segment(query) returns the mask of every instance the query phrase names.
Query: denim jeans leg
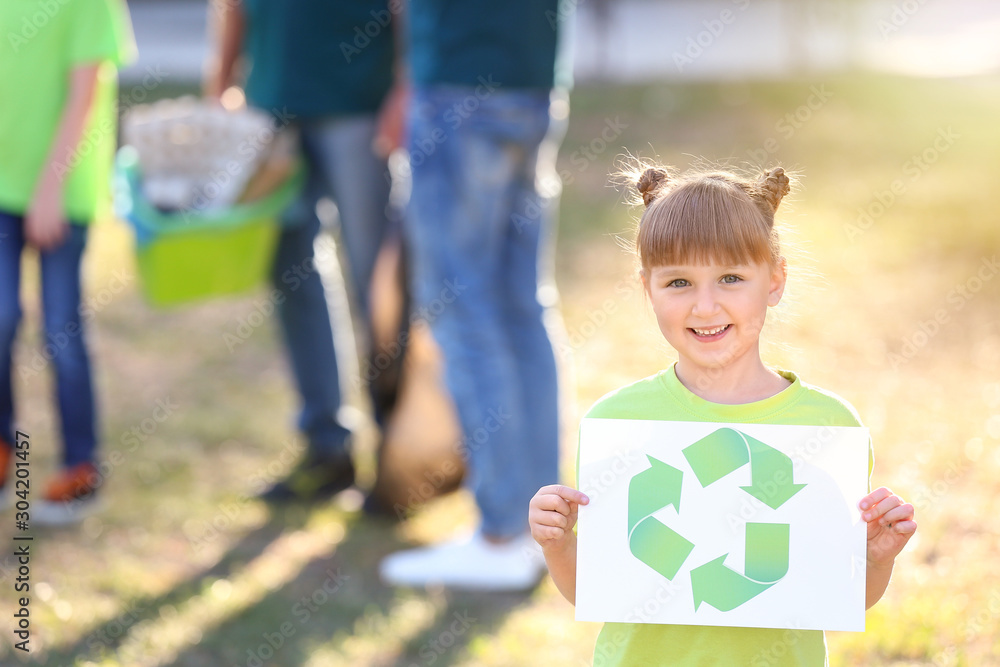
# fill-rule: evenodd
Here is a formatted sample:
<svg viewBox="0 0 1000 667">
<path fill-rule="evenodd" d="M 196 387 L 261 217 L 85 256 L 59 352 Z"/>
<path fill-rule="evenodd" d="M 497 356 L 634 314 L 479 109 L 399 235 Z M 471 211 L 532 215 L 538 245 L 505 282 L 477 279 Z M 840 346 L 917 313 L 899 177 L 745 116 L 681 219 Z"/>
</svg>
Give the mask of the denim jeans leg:
<svg viewBox="0 0 1000 667">
<path fill-rule="evenodd" d="M 317 170 L 338 208 L 341 226 L 341 237 L 348 259 L 349 286 L 353 291 L 353 301 L 362 311 L 359 315 L 367 328 L 369 317 L 369 288 L 376 259 L 389 227 L 387 211 L 391 183 L 387 163 L 372 152 L 372 142 L 375 134 L 376 118 L 372 115 L 353 115 L 331 118 L 303 125 L 303 140 L 314 160 Z"/>
<path fill-rule="evenodd" d="M 9 444 L 14 442 L 13 416 L 12 367 L 12 351 L 22 313 L 19 299 L 21 257 L 24 243 L 22 217 L 0 211 L 0 437 Z"/>
<path fill-rule="evenodd" d="M 305 218 L 292 221 L 282 229 L 272 266 L 272 284 L 284 295 L 277 307 L 291 367 L 302 402 L 298 425 L 308 441 L 309 455 L 321 457 L 337 456 L 345 453 L 350 433 L 336 418 L 341 402 L 339 374 L 329 311 L 323 283 L 314 263 L 314 243 L 321 224 L 314 211 L 320 188 L 317 176 L 313 169 L 301 201 L 294 204 L 296 212 Z"/>
<path fill-rule="evenodd" d="M 376 259 L 390 231 L 389 203 L 391 184 L 387 161 L 373 154 L 372 144 L 376 129 L 376 118 L 372 113 L 333 117 L 307 123 L 302 126 L 303 141 L 313 159 L 324 193 L 331 195 L 338 208 L 340 223 L 340 240 L 346 250 L 345 283 L 350 293 L 352 306 L 356 308 L 354 326 L 360 351 L 366 360 L 373 352 L 374 344 L 371 317 L 371 300 L 370 287 Z M 387 371 L 372 379 L 369 367 L 363 361 L 360 381 L 368 382 L 376 423 L 383 427 L 387 417 L 384 410 L 388 403 L 387 396 L 394 396 L 396 375 Z M 407 337 L 400 331 L 394 362 L 401 363 L 403 343 Z"/>
<path fill-rule="evenodd" d="M 88 231 L 87 226 L 71 224 L 65 240 L 58 247 L 40 253 L 41 288 L 46 349 L 51 350 L 56 378 L 56 390 L 64 448 L 64 466 L 69 467 L 86 462 L 94 462 L 97 444 L 96 411 L 89 355 L 87 349 L 85 328 L 80 315 L 81 293 L 80 268 Z"/>
<path fill-rule="evenodd" d="M 546 93 L 498 92 L 477 101 L 477 109 L 461 122 L 449 116 L 475 93 L 457 87 L 416 90 L 410 124 L 413 189 L 407 226 L 412 253 L 412 276 L 418 315 L 427 318 L 444 355 L 446 379 L 459 415 L 470 463 L 470 482 L 482 515 L 482 532 L 497 537 L 513 536 L 526 530 L 526 507 L 540 480 L 554 480 L 558 441 L 551 424 L 558 422 L 553 357 L 535 296 L 538 245 L 533 235 L 519 236 L 514 228 L 519 183 L 533 181 L 537 152 L 548 122 Z M 527 267 L 527 276 L 512 276 L 509 271 Z M 529 381 L 543 384 L 526 392 Z M 522 246 L 523 252 L 510 247 L 513 240 Z M 510 281 L 517 296 L 508 293 Z M 532 470 L 540 461 L 543 469 Z"/>
</svg>

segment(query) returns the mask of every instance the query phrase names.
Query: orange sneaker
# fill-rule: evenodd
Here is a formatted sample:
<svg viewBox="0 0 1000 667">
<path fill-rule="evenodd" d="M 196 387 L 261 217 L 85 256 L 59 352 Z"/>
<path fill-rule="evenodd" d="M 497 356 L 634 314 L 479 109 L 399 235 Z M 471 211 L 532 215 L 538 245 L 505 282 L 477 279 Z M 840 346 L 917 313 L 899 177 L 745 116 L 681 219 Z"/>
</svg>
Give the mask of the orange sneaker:
<svg viewBox="0 0 1000 667">
<path fill-rule="evenodd" d="M 89 462 L 85 462 L 62 471 L 49 481 L 44 497 L 46 501 L 55 502 L 67 502 L 85 498 L 94 494 L 100 483 L 100 475 L 95 465 Z"/>
<path fill-rule="evenodd" d="M 9 444 L 2 438 L 0 438 L 0 510 L 4 509 L 10 504 L 11 498 L 11 494 L 7 492 L 6 484 L 9 473 L 11 462 L 13 458 L 13 451 Z"/>
<path fill-rule="evenodd" d="M 102 481 L 99 471 L 93 463 L 86 462 L 61 471 L 49 481 L 44 494 L 44 498 L 33 505 L 32 519 L 36 522 L 43 525 L 63 525 L 77 522 L 97 511 L 97 491 Z"/>
<path fill-rule="evenodd" d="M 6 483 L 10 465 L 13 458 L 13 450 L 9 444 L 0 436 L 0 491 L 4 488 Z"/>
</svg>

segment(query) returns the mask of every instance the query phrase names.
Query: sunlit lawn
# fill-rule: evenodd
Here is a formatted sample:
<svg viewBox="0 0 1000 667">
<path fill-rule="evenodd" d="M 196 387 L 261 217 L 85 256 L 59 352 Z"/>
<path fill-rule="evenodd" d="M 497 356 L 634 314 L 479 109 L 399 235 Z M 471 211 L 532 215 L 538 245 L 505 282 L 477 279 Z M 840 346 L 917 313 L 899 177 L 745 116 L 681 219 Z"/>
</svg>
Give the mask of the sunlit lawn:
<svg viewBox="0 0 1000 667">
<path fill-rule="evenodd" d="M 699 157 L 747 163 L 767 158 L 800 172 L 800 186 L 780 215 L 788 229 L 792 287 L 780 321 L 768 331 L 767 359 L 849 399 L 872 429 L 876 452 L 875 484 L 890 486 L 918 506 L 919 535 L 900 559 L 890 591 L 868 615 L 868 632 L 829 634 L 832 665 L 1000 665 L 1000 582 L 994 572 L 1000 539 L 1000 336 L 1000 267 L 991 263 L 1000 245 L 1000 219 L 995 206 L 996 155 L 1000 155 L 1000 79 L 920 81 L 865 76 L 785 83 L 579 88 L 574 95 L 570 126 L 559 161 L 564 180 L 557 267 L 566 330 L 557 345 L 566 381 L 565 478 L 570 480 L 577 418 L 600 394 L 666 367 L 671 359 L 635 282 L 633 261 L 615 238 L 629 236 L 635 213 L 607 183 L 615 158 L 625 150 L 685 167 Z M 463 492 L 440 499 L 406 523 L 366 521 L 352 496 L 322 506 L 273 511 L 247 495 L 298 446 L 291 421 L 295 403 L 271 321 L 231 353 L 222 337 L 255 309 L 254 296 L 171 311 L 152 311 L 141 300 L 126 227 L 107 223 L 94 231 L 87 268 L 88 293 L 100 304 L 92 336 L 107 458 L 119 453 L 107 479 L 105 512 L 72 530 L 35 531 L 32 564 L 32 662 L 48 665 L 583 665 L 588 663 L 599 626 L 574 622 L 572 610 L 547 580 L 532 594 L 491 596 L 387 589 L 376 580 L 377 560 L 404 545 L 442 538 L 475 522 L 473 505 Z M 47 374 L 16 377 L 21 421 L 31 435 L 33 479 L 38 486 L 54 465 L 55 439 Z M 8 561 L 2 580 L 0 662 L 10 664 L 26 658 L 12 649 L 13 574 Z M 38 312 L 30 279 L 25 342 L 36 340 Z M 360 443 L 367 480 L 371 478 L 371 433 Z M 37 347 L 22 345 L 16 362 L 30 367 Z M 0 533 L 9 546 L 14 517 L 6 513 Z"/>
</svg>

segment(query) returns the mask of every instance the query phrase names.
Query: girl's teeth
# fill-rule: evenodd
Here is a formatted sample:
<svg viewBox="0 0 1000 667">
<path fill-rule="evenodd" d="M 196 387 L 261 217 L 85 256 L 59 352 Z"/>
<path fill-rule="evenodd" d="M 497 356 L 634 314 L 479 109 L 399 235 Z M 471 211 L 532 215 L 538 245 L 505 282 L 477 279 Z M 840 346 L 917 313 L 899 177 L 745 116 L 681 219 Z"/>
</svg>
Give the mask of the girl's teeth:
<svg viewBox="0 0 1000 667">
<path fill-rule="evenodd" d="M 726 329 L 728 325 L 707 330 L 697 329 L 692 329 L 699 335 L 707 336 L 716 334 Z"/>
</svg>

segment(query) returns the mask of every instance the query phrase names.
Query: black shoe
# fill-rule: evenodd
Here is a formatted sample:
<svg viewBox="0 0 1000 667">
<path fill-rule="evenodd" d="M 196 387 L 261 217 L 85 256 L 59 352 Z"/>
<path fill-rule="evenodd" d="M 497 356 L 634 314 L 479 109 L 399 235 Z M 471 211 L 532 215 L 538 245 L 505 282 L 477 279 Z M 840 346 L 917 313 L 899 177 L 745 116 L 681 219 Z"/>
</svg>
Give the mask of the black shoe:
<svg viewBox="0 0 1000 667">
<path fill-rule="evenodd" d="M 345 454 L 332 457 L 307 456 L 287 477 L 262 493 L 259 497 L 268 502 L 304 502 L 328 499 L 352 486 L 355 480 L 355 468 L 349 456 Z"/>
<path fill-rule="evenodd" d="M 400 516 L 392 506 L 373 492 L 369 492 L 365 497 L 362 506 L 362 511 L 367 517 L 375 519 L 395 519 L 400 520 L 408 518 L 405 514 Z"/>
</svg>

